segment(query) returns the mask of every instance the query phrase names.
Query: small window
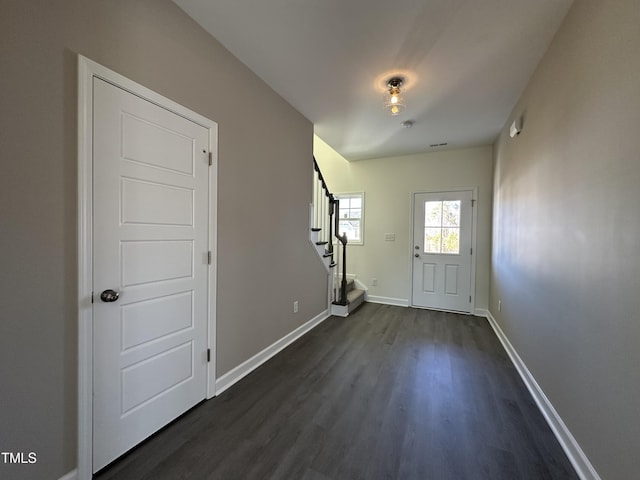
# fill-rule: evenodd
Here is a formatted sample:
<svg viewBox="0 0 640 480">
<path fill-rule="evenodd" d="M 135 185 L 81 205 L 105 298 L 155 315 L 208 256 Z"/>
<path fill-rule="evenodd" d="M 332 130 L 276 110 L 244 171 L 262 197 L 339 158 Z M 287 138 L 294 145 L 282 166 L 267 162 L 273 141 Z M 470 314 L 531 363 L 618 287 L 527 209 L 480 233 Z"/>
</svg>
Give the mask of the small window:
<svg viewBox="0 0 640 480">
<path fill-rule="evenodd" d="M 364 230 L 363 226 L 364 214 L 364 193 L 350 193 L 348 194 L 338 194 L 334 196 L 339 200 L 339 209 L 338 213 L 339 225 L 339 235 L 346 234 L 347 238 L 349 244 L 363 244 L 363 236 Z"/>
<path fill-rule="evenodd" d="M 455 200 L 453 201 L 429 201 L 425 202 L 425 249 L 424 253 L 459 254 L 460 244 L 460 220 L 461 200 Z"/>
</svg>

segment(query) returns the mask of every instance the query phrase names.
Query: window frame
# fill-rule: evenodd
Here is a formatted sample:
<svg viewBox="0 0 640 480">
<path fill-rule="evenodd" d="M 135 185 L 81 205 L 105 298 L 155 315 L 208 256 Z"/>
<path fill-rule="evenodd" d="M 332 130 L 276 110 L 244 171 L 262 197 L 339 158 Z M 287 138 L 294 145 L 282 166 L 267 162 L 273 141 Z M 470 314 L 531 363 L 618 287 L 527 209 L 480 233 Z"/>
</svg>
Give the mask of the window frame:
<svg viewBox="0 0 640 480">
<path fill-rule="evenodd" d="M 334 197 L 342 203 L 344 199 L 359 198 L 361 202 L 360 214 L 360 218 L 347 218 L 347 220 L 359 222 L 360 239 L 358 241 L 350 239 L 348 239 L 348 245 L 358 245 L 360 246 L 364 245 L 365 211 L 365 192 L 344 192 L 340 193 L 334 193 Z M 338 225 L 341 219 L 339 209 L 335 214 L 338 219 Z M 342 232 L 335 232 L 340 234 Z"/>
</svg>

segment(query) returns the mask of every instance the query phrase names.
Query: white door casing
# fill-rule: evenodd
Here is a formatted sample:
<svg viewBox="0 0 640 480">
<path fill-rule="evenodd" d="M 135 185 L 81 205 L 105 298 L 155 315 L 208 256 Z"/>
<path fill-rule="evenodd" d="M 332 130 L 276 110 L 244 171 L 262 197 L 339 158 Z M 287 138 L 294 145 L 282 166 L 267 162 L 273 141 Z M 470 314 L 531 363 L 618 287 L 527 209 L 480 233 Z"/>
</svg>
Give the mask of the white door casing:
<svg viewBox="0 0 640 480">
<path fill-rule="evenodd" d="M 215 261 L 209 266 L 209 258 L 215 260 L 215 169 L 209 166 L 210 153 L 214 160 L 217 129 L 214 123 L 80 56 L 81 131 L 79 173 L 80 201 L 79 430 L 79 479 L 86 478 L 199 402 L 215 394 L 214 352 L 215 340 Z M 116 290 L 120 296 L 113 302 L 101 301 L 101 291 Z"/>
<path fill-rule="evenodd" d="M 474 267 L 472 252 L 475 235 L 473 231 L 474 216 L 473 211 L 474 190 L 456 190 L 454 191 L 419 193 L 413 195 L 412 289 L 411 296 L 411 304 L 416 307 L 467 313 L 473 313 L 473 277 Z M 437 209 L 438 205 L 444 205 L 444 214 L 429 215 L 432 207 Z M 453 209 L 448 218 L 446 213 L 448 205 Z M 446 238 L 454 239 L 448 244 Z"/>
</svg>

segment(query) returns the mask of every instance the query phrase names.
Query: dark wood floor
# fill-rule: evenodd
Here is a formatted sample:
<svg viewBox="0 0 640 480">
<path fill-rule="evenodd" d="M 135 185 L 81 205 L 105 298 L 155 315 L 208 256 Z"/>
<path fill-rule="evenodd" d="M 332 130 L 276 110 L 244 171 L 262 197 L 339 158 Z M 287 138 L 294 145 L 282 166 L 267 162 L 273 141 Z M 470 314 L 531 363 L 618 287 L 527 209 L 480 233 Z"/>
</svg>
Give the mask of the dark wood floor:
<svg viewBox="0 0 640 480">
<path fill-rule="evenodd" d="M 198 479 L 285 479 L 289 480 L 408 479 L 460 480 L 469 479 L 573 479 L 578 478 L 485 318 L 373 304 L 366 304 L 348 318 L 330 318 L 217 398 L 203 403 L 96 476 L 99 480 L 116 479 Z"/>
</svg>

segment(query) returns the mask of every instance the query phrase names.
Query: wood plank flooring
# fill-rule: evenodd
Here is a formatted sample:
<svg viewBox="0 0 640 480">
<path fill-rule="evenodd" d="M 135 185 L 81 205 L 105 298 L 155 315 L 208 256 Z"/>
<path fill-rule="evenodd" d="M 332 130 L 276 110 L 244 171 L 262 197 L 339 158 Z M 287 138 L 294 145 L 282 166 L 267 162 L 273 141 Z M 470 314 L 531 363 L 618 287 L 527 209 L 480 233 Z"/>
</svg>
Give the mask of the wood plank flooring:
<svg viewBox="0 0 640 480">
<path fill-rule="evenodd" d="M 491 479 L 577 479 L 575 472 L 487 322 L 484 318 L 367 303 L 347 318 L 332 317 L 215 399 L 202 403 L 97 475 L 98 480 L 254 479 L 337 480 L 362 479 L 440 480 Z"/>
</svg>

